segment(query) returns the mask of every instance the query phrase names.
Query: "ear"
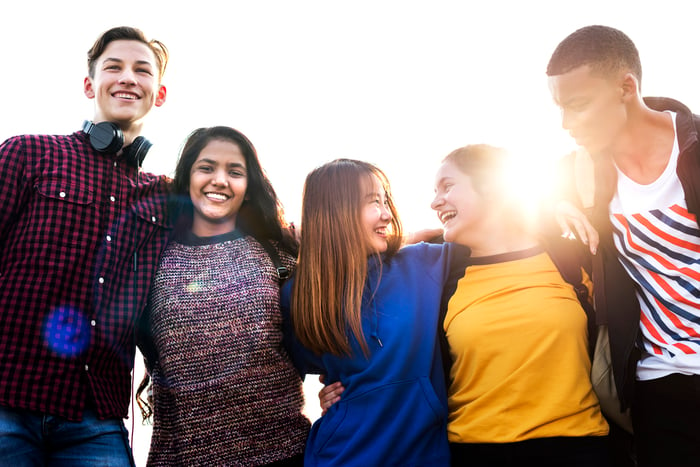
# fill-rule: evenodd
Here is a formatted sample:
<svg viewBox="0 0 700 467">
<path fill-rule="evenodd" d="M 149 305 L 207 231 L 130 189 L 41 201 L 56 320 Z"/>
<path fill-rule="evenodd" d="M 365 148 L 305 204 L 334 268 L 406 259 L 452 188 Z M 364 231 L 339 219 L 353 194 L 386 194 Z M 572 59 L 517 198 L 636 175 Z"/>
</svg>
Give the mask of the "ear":
<svg viewBox="0 0 700 467">
<path fill-rule="evenodd" d="M 623 100 L 632 98 L 636 98 L 639 94 L 639 84 L 637 78 L 631 73 L 627 73 L 622 77 L 621 90 L 622 94 L 621 96 Z"/>
<path fill-rule="evenodd" d="M 86 77 L 84 80 L 84 93 L 88 99 L 92 99 L 95 98 L 95 93 L 93 87 L 92 82 L 90 77 Z"/>
<path fill-rule="evenodd" d="M 163 85 L 159 85 L 159 88 L 156 97 L 155 104 L 156 108 L 161 106 L 165 103 L 166 99 L 167 91 L 165 86 Z"/>
</svg>

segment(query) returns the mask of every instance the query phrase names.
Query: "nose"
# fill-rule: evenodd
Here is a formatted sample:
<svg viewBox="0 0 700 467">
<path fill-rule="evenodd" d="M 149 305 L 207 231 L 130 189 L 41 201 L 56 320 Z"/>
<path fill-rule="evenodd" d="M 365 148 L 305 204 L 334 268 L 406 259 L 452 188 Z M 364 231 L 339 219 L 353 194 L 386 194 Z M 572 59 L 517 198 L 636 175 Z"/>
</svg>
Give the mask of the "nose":
<svg viewBox="0 0 700 467">
<path fill-rule="evenodd" d="M 223 170 L 217 170 L 213 172 L 213 174 L 212 183 L 218 186 L 226 186 L 228 182 L 228 179 L 225 171 Z"/>
<path fill-rule="evenodd" d="M 431 209 L 435 210 L 437 211 L 444 202 L 443 198 L 441 194 L 436 193 L 435 197 L 431 203 Z"/>
<path fill-rule="evenodd" d="M 388 205 L 384 204 L 382 204 L 381 213 L 381 219 L 387 221 L 391 220 L 392 216 L 392 214 L 390 210 Z"/>
<path fill-rule="evenodd" d="M 129 68 L 124 68 L 118 80 L 120 84 L 131 85 L 133 85 L 137 83 L 137 81 L 135 75 L 132 70 L 128 69 Z"/>
<path fill-rule="evenodd" d="M 561 124 L 563 129 L 568 131 L 572 129 L 573 123 L 574 118 L 570 112 L 564 109 L 561 109 Z"/>
</svg>

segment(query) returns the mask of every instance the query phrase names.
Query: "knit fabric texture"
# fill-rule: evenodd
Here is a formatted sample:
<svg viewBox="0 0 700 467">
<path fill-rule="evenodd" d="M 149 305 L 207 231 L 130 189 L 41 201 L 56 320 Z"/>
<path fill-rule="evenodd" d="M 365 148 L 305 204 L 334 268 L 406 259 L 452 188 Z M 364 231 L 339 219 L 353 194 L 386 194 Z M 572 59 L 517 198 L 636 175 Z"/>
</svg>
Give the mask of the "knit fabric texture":
<svg viewBox="0 0 700 467">
<path fill-rule="evenodd" d="M 260 465 L 282 460 L 303 452 L 310 423 L 302 413 L 303 403 L 301 380 L 282 344 L 282 319 L 279 308 L 279 280 L 271 260 L 262 246 L 254 238 L 235 232 L 218 237 L 172 241 L 163 254 L 150 295 L 150 324 L 158 359 L 153 365 L 154 424 L 148 465 L 159 466 L 188 465 Z M 284 265 L 293 270 L 294 258 L 280 250 L 280 257 Z"/>
</svg>

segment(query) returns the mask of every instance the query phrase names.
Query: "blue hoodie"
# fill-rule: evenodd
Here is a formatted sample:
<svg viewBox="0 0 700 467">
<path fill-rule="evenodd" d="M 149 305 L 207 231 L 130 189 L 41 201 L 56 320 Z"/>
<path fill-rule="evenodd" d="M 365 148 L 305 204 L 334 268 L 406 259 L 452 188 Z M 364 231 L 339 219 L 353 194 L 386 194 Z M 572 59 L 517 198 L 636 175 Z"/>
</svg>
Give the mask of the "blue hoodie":
<svg viewBox="0 0 700 467">
<path fill-rule="evenodd" d="M 453 245 L 420 244 L 403 247 L 394 257 L 380 265 L 376 258 L 370 259 L 362 311 L 363 331 L 370 351 L 369 358 L 364 356 L 357 340 L 350 334 L 349 339 L 353 353 L 353 357 L 341 357 L 325 354 L 318 356 L 304 348 L 292 335 L 289 310 L 292 281 L 288 281 L 282 289 L 282 310 L 285 318 L 287 346 L 295 364 L 303 377 L 308 373 L 324 373 L 328 384 L 340 380 L 345 388 L 340 400 L 313 424 L 306 446 L 305 466 L 447 466 L 450 462 L 449 448 L 446 435 L 447 399 L 437 328 L 443 285 L 448 281 L 451 267 L 458 275 L 461 268 L 452 266 L 451 257 L 464 258 L 464 253 Z M 374 295 L 368 292 L 381 272 L 381 281 Z"/>
</svg>

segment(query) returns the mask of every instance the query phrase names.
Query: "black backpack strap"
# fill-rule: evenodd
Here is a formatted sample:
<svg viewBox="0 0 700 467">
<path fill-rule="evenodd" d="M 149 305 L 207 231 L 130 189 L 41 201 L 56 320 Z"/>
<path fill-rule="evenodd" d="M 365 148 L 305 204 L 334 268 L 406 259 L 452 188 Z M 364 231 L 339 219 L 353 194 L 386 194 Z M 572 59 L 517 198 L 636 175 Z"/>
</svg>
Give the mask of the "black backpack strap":
<svg viewBox="0 0 700 467">
<path fill-rule="evenodd" d="M 589 352 L 592 357 L 597 337 L 597 328 L 594 308 L 590 300 L 588 287 L 583 282 L 583 275 L 582 271 L 585 270 L 590 274 L 591 263 L 590 258 L 584 250 L 585 246 L 581 244 L 578 240 L 572 240 L 558 236 L 541 240 L 545 248 L 551 259 L 559 271 L 563 279 L 572 286 L 582 307 L 586 314 L 588 319 Z"/>
<path fill-rule="evenodd" d="M 448 388 L 450 384 L 450 376 L 452 363 L 452 359 L 444 326 L 444 322 L 448 308 L 449 301 L 456 290 L 459 280 L 464 277 L 469 261 L 470 252 L 468 248 L 454 244 L 450 245 L 453 250 L 451 256 L 448 275 L 446 281 L 443 286 L 439 313 L 438 330 L 438 338 L 442 357 L 442 361 L 445 379 Z"/>
<path fill-rule="evenodd" d="M 257 239 L 266 251 L 271 259 L 276 269 L 278 277 L 282 281 L 288 279 L 290 274 L 289 269 L 282 264 L 279 254 L 276 248 L 266 239 Z"/>
</svg>

